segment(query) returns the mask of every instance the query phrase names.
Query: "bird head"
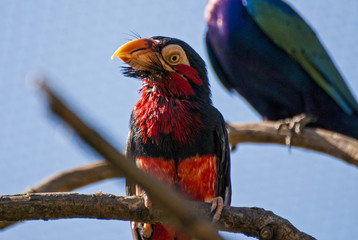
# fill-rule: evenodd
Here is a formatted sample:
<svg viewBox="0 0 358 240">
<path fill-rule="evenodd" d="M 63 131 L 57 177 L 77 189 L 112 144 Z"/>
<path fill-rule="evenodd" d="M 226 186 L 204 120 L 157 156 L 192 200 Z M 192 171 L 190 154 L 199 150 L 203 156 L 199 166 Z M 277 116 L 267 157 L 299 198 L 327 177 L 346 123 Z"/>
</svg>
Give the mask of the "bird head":
<svg viewBox="0 0 358 240">
<path fill-rule="evenodd" d="M 124 68 L 124 74 L 127 76 L 141 79 L 143 82 L 143 87 L 149 92 L 154 89 L 159 92 L 160 96 L 189 99 L 192 98 L 209 99 L 210 93 L 205 64 L 199 55 L 186 43 L 178 39 L 166 37 L 157 36 L 150 38 L 142 38 L 133 40 L 123 45 L 114 52 L 112 59 L 117 57 L 130 66 Z"/>
</svg>

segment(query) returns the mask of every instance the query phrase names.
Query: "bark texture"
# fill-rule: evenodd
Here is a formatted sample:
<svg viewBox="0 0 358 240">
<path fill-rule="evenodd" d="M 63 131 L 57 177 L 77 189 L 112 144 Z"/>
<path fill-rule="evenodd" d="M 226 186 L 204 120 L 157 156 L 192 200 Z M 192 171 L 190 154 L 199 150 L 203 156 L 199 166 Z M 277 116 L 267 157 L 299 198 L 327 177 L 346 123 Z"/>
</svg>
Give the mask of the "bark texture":
<svg viewBox="0 0 358 240">
<path fill-rule="evenodd" d="M 172 223 L 172 218 L 168 213 L 160 207 L 154 205 L 150 210 L 145 207 L 143 198 L 136 196 L 125 197 L 108 194 L 88 194 L 66 193 L 27 193 L 24 194 L 0 196 L 0 220 L 15 221 L 41 219 L 84 218 L 112 219 L 128 220 L 158 224 L 168 224 Z M 312 240 L 314 238 L 298 230 L 287 220 L 280 217 L 269 211 L 259 208 L 233 207 L 225 207 L 220 220 L 216 224 L 216 228 L 223 231 L 241 233 L 264 240 Z M 211 204 L 200 202 L 186 201 L 191 207 L 196 215 L 208 220 L 212 217 L 210 210 Z M 215 236 L 206 239 L 215 239 Z"/>
</svg>

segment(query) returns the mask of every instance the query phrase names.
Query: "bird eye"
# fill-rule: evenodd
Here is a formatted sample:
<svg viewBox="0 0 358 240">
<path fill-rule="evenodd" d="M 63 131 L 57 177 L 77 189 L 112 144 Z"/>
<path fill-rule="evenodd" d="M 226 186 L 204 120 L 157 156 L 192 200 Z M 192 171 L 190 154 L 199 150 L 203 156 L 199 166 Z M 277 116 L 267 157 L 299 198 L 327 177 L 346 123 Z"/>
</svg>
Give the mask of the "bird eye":
<svg viewBox="0 0 358 240">
<path fill-rule="evenodd" d="M 168 45 L 163 48 L 161 53 L 164 59 L 168 64 L 172 65 L 176 65 L 183 64 L 190 65 L 185 53 L 185 52 L 181 46 L 175 44 L 172 44 Z"/>
<path fill-rule="evenodd" d="M 173 64 L 177 63 L 180 59 L 180 55 L 177 53 L 173 53 L 175 54 L 172 54 L 169 58 L 170 63 Z"/>
</svg>

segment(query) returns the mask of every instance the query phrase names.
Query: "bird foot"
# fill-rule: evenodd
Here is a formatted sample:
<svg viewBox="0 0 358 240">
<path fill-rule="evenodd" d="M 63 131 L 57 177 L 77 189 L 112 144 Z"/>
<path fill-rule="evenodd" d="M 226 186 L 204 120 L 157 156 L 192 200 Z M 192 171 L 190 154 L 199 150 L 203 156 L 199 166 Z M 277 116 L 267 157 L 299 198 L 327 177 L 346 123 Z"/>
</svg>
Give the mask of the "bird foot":
<svg viewBox="0 0 358 240">
<path fill-rule="evenodd" d="M 147 239 L 148 239 L 152 236 L 153 232 L 153 229 L 151 224 L 145 223 L 144 223 L 140 231 L 141 231 L 141 236 L 142 236 Z"/>
<path fill-rule="evenodd" d="M 316 116 L 312 114 L 307 114 L 303 113 L 290 118 L 282 119 L 277 122 L 276 128 L 278 132 L 284 127 L 288 128 L 288 132 L 285 138 L 285 145 L 291 148 L 292 140 L 294 134 L 299 135 L 302 131 L 303 128 L 308 124 L 317 121 L 317 116 Z"/>
<path fill-rule="evenodd" d="M 216 222 L 220 219 L 222 211 L 224 206 L 223 199 L 222 197 L 215 197 L 212 201 L 211 209 L 211 213 L 215 212 L 214 213 L 212 221 L 213 222 L 215 223 Z"/>
<path fill-rule="evenodd" d="M 153 228 L 151 224 L 146 223 L 142 223 L 138 226 L 140 233 L 140 235 L 144 237 L 145 239 L 149 239 L 152 236 L 153 232 Z M 141 189 L 141 194 L 144 200 L 144 204 L 147 209 L 148 209 L 151 214 L 152 211 L 152 204 L 150 199 L 146 193 L 146 191 L 142 190 Z"/>
<path fill-rule="evenodd" d="M 145 207 L 149 209 L 150 210 L 152 205 L 151 201 L 147 194 L 146 194 L 144 190 L 142 193 L 142 195 L 144 199 L 144 203 Z"/>
</svg>

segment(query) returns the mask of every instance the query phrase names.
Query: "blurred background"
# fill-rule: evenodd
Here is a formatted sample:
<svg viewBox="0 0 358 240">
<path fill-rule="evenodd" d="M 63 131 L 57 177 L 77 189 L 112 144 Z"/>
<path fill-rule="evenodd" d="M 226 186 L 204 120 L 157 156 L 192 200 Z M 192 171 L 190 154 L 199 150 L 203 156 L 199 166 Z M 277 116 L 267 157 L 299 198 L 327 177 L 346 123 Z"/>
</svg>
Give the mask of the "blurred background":
<svg viewBox="0 0 358 240">
<path fill-rule="evenodd" d="M 261 121 L 259 117 L 240 96 L 226 92 L 218 82 L 208 62 L 204 44 L 205 24 L 203 13 L 206 1 L 172 1 L 164 0 L 150 1 L 140 0 L 124 1 L 64 0 L 60 1 L 30 0 L 6 0 L 0 2 L 0 113 L 0 195 L 20 193 L 31 186 L 35 186 L 54 174 L 97 160 L 102 159 L 79 141 L 68 128 L 52 116 L 46 108 L 45 98 L 34 86 L 30 72 L 37 71 L 43 73 L 60 94 L 74 104 L 73 108 L 79 110 L 82 116 L 111 140 L 120 150 L 124 150 L 128 129 L 129 115 L 138 98 L 139 81 L 123 77 L 119 67 L 124 65 L 117 59 L 111 62 L 110 56 L 122 44 L 133 38 L 133 32 L 143 37 L 162 35 L 180 38 L 192 46 L 207 62 L 214 104 L 222 113 L 228 122 L 233 123 Z M 290 153 L 287 147 L 273 145 L 241 144 L 232 155 L 233 206 L 261 207 L 289 220 L 297 228 L 319 239 L 358 239 L 358 169 L 341 161 L 325 155 L 295 148 Z M 326 0 L 305 1 L 289 0 L 290 4 L 300 13 L 316 31 L 356 96 L 358 92 L 357 44 L 358 40 L 358 2 L 353 0 L 344 1 Z M 51 221 L 29 221 L 0 232 L 0 239 L 101 239 L 131 239 L 129 223 L 124 221 L 68 219 Z M 106 181 L 80 189 L 79 193 L 94 193 L 99 192 L 125 195 L 124 179 Z M 251 239 L 239 234 L 221 233 L 227 239 Z"/>
</svg>

